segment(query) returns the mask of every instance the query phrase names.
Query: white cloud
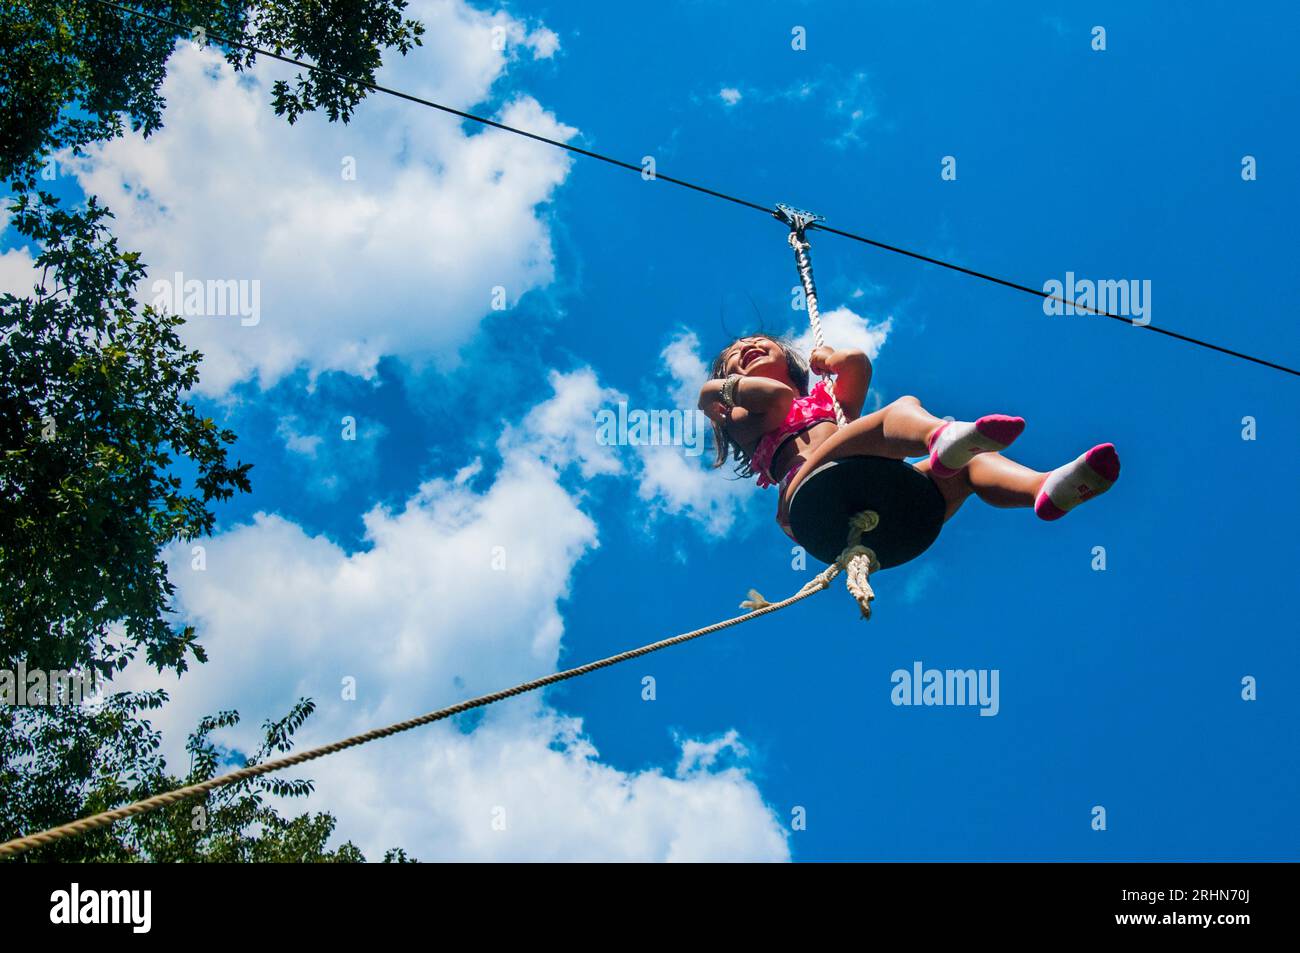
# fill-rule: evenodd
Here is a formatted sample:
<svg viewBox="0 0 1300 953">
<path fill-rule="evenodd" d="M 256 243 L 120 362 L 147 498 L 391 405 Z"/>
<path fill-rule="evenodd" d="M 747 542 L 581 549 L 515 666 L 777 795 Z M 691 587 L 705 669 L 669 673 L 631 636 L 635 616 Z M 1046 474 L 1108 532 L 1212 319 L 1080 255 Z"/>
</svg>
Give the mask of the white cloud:
<svg viewBox="0 0 1300 953">
<path fill-rule="evenodd" d="M 239 79 L 217 54 L 181 42 L 172 58 L 162 92 L 169 102 L 162 129 L 147 140 L 134 133 L 95 149 L 71 165 L 83 188 L 104 198 L 117 214 L 115 230 L 125 246 L 142 252 L 153 282 L 180 272 L 187 278 L 260 281 L 261 321 L 249 328 L 230 318 L 193 317 L 185 330 L 187 341 L 206 355 L 201 390 L 218 395 L 239 381 L 256 376 L 265 387 L 300 366 L 371 376 L 381 355 L 450 364 L 490 311 L 494 287 L 504 288 L 508 302 L 553 280 L 553 252 L 544 206 L 569 173 L 569 155 L 503 132 L 472 127 L 467 135 L 455 118 L 380 94 L 367 97 L 349 126 L 308 115 L 291 127 L 269 108 L 269 84 L 290 69 L 266 60 Z M 485 14 L 460 1 L 411 5 L 410 13 L 426 24 L 425 45 L 403 58 L 391 53 L 379 81 L 463 109 L 486 100 L 512 55 L 494 48 L 492 26 L 505 24 L 537 56 L 550 55 L 559 41 L 542 28 L 529 31 L 504 13 Z M 563 141 L 576 133 L 522 94 L 504 104 L 499 120 Z"/>
<path fill-rule="evenodd" d="M 28 249 L 18 246 L 0 253 L 0 294 L 11 293 L 19 297 L 28 297 L 32 295 L 32 286 L 38 282 L 40 274 Z M 7 210 L 13 198 L 4 197 L 0 199 L 0 235 L 5 234 L 13 215 Z"/>
<path fill-rule="evenodd" d="M 832 311 L 820 313 L 825 339 L 829 346 L 836 348 L 855 348 L 863 350 L 874 362 L 893 327 L 893 317 L 888 317 L 878 323 L 874 323 L 844 305 Z M 812 330 L 808 326 L 795 339 L 796 346 L 806 354 L 810 352 L 815 344 Z"/>
<path fill-rule="evenodd" d="M 649 446 L 640 448 L 639 496 L 649 504 L 652 514 L 683 515 L 700 524 L 709 535 L 726 536 L 757 491 L 752 481 L 734 479 L 727 464 L 717 471 L 711 467 L 711 452 L 693 455 L 680 446 Z M 694 415 L 700 386 L 707 378 L 707 366 L 699 352 L 700 342 L 695 332 L 683 331 L 675 335 L 661 352 L 666 374 L 667 395 L 674 408 Z M 698 424 L 709 432 L 707 419 L 697 418 Z"/>
<path fill-rule="evenodd" d="M 677 768 L 677 776 L 683 777 L 700 770 L 711 768 L 718 763 L 721 756 L 728 752 L 739 758 L 748 757 L 748 752 L 742 744 L 736 731 L 732 730 L 717 738 L 707 741 L 687 740 L 681 743 L 682 755 Z"/>
<path fill-rule="evenodd" d="M 712 458 L 689 457 L 676 447 L 649 447 L 642 450 L 638 495 L 650 505 L 651 514 L 682 515 L 698 523 L 708 535 L 720 537 L 728 535 L 754 493 L 759 492 L 752 481 L 736 479 L 727 465 L 717 471 L 707 467 L 701 462 Z M 775 513 L 776 498 L 773 490 L 771 504 Z"/>
<path fill-rule="evenodd" d="M 527 49 L 534 60 L 553 58 L 560 48 L 560 38 L 555 32 L 544 26 L 533 27 L 503 11 L 488 14 L 477 11 L 467 5 L 455 0 L 454 5 L 457 16 L 460 21 L 457 25 L 471 35 L 479 32 L 481 39 L 481 29 L 486 23 L 493 48 L 512 57 L 518 49 Z M 417 18 L 427 22 L 425 8 L 413 3 Z M 441 5 L 446 9 L 447 1 L 443 0 Z"/>
<path fill-rule="evenodd" d="M 300 747 L 312 746 L 555 671 L 565 626 L 559 605 L 568 595 L 573 566 L 598 546 L 596 527 L 562 482 L 570 471 L 583 476 L 618 473 L 618 466 L 590 436 L 596 407 L 618 394 L 602 388 L 589 369 L 549 377 L 554 393 L 499 438 L 501 465 L 482 494 L 468 487 L 480 470 L 471 462 L 451 480 L 432 479 L 398 510 L 374 509 L 365 515 L 366 549 L 352 553 L 278 516 L 264 514 L 206 541 L 206 570 L 192 571 L 188 545 L 173 548 L 170 564 L 182 616 L 197 627 L 211 658 L 178 683 L 164 679 L 174 698 L 155 720 L 178 759 L 180 737 L 210 710 L 234 707 L 247 723 L 218 737 L 248 751 L 263 717 L 280 715 L 299 696 L 312 696 L 320 707 L 299 736 Z M 396 845 L 423 859 L 788 859 L 783 828 L 741 766 L 744 750 L 733 731 L 714 741 L 687 739 L 672 777 L 657 769 L 621 770 L 600 762 L 579 721 L 556 713 L 536 694 L 492 706 L 478 725 L 436 725 L 315 762 L 296 773 L 317 780 L 315 795 L 288 807 L 335 812 L 339 837 L 353 839 L 371 858 Z M 160 678 L 140 665 L 124 675 L 125 688 L 157 685 Z M 356 701 L 341 698 L 343 679 L 355 679 Z M 493 829 L 501 808 L 507 829 Z"/>
<path fill-rule="evenodd" d="M 473 461 L 462 467 L 454 474 L 453 483 L 457 485 L 461 485 L 466 483 L 478 476 L 483 470 L 483 463 L 481 458 L 476 457 Z"/>
<path fill-rule="evenodd" d="M 277 433 L 285 442 L 286 447 L 290 452 L 314 459 L 317 455 L 324 438 L 319 435 L 307 435 L 299 432 L 300 421 L 295 417 L 285 417 L 280 420 L 277 426 Z"/>
<path fill-rule="evenodd" d="M 553 57 L 560 47 L 560 38 L 555 32 L 545 27 L 541 27 L 532 31 L 527 35 L 525 43 L 532 51 L 535 59 L 548 59 Z"/>
<path fill-rule="evenodd" d="M 598 442 L 597 411 L 626 399 L 622 393 L 601 387 L 593 371 L 585 367 L 566 375 L 554 371 L 547 377 L 555 396 L 530 410 L 518 429 L 507 422 L 498 447 L 503 455 L 538 455 L 560 468 L 576 463 L 584 480 L 599 475 L 616 475 L 624 470 L 615 449 Z"/>
<path fill-rule="evenodd" d="M 835 84 L 834 91 L 827 104 L 827 113 L 838 119 L 842 125 L 839 135 L 831 142 L 840 147 L 861 143 L 865 127 L 878 115 L 866 73 L 856 73 L 852 77 Z"/>
<path fill-rule="evenodd" d="M 802 80 L 782 88 L 763 89 L 752 85 L 745 90 L 744 98 L 762 104 L 804 103 L 816 96 L 824 114 L 831 122 L 835 133 L 826 142 L 841 148 L 861 144 L 866 127 L 877 118 L 878 112 L 868 76 L 863 71 L 847 75 L 826 66 L 816 78 Z M 738 88 L 724 87 L 711 100 L 730 110 L 742 100 L 742 93 Z M 700 103 L 701 97 L 696 95 L 693 100 Z"/>
<path fill-rule="evenodd" d="M 672 385 L 671 395 L 679 408 L 697 407 L 700 388 L 708 378 L 708 366 L 700 353 L 700 343 L 697 335 L 691 331 L 678 331 L 660 353 Z"/>
<path fill-rule="evenodd" d="M 362 849 L 378 857 L 386 846 L 405 845 L 421 860 L 778 861 L 789 859 L 789 848 L 779 820 L 741 769 L 699 765 L 672 777 L 657 769 L 625 772 L 601 763 L 577 720 L 546 712 L 502 722 L 487 720 L 468 735 L 442 726 L 424 730 L 403 753 L 409 763 L 395 778 L 389 742 L 339 757 L 322 770 L 312 766 L 322 792 L 328 789 L 342 817 L 362 816 L 372 833 Z"/>
</svg>

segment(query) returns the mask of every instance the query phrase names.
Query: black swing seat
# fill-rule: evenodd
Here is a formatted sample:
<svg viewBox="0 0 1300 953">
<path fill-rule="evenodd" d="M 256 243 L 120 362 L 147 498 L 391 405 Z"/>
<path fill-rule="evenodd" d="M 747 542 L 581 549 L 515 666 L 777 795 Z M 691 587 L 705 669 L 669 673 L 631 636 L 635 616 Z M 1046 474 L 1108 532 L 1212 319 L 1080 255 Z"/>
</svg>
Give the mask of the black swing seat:
<svg viewBox="0 0 1300 953">
<path fill-rule="evenodd" d="M 847 546 L 851 517 L 867 509 L 879 516 L 878 526 L 864 534 L 860 543 L 874 551 L 883 569 L 910 561 L 930 547 L 937 537 L 944 521 L 945 501 L 929 477 L 904 461 L 861 455 L 828 461 L 810 473 L 796 489 L 789 506 L 789 521 L 792 534 L 805 551 L 824 563 L 833 563 Z"/>
</svg>

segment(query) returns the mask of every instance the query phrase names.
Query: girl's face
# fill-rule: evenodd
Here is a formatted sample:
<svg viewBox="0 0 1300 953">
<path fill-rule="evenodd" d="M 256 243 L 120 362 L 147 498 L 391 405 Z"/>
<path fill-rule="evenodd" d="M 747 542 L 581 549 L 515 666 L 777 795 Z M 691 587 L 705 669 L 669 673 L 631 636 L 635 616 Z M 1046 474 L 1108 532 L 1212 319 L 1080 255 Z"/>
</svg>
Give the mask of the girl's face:
<svg viewBox="0 0 1300 953">
<path fill-rule="evenodd" d="M 721 354 L 722 377 L 736 374 L 743 376 L 764 377 L 791 385 L 785 352 L 774 340 L 760 336 L 739 339 Z"/>
</svg>

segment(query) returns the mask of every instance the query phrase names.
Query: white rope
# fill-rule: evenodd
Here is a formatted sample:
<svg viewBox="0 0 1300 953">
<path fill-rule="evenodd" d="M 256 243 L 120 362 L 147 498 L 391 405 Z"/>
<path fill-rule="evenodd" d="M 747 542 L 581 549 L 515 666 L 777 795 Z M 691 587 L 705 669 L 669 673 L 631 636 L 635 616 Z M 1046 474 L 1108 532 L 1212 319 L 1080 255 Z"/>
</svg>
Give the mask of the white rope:
<svg viewBox="0 0 1300 953">
<path fill-rule="evenodd" d="M 862 537 L 878 525 L 879 515 L 869 510 L 851 516 L 847 545 L 831 568 L 844 570 L 847 589 L 857 603 L 864 620 L 870 619 L 874 592 L 869 583 L 869 573 L 880 568 L 878 559 L 873 551 L 861 544 Z M 810 245 L 805 237 L 801 221 L 792 221 L 788 240 L 795 254 L 796 265 L 803 288 L 807 311 L 816 347 L 826 347 L 810 260 Z M 836 395 L 831 375 L 825 374 L 823 378 L 832 401 L 838 429 L 847 426 L 847 418 Z M 751 590 L 751 600 L 761 600 L 757 593 Z"/>
<path fill-rule="evenodd" d="M 803 287 L 807 311 L 816 347 L 821 348 L 826 346 L 819 310 L 809 254 L 810 246 L 806 240 L 801 229 L 792 228 L 788 240 L 795 253 L 796 265 Z M 827 386 L 827 391 L 831 397 L 838 427 L 847 426 L 847 419 L 835 393 L 832 378 L 828 373 L 822 376 Z"/>
</svg>

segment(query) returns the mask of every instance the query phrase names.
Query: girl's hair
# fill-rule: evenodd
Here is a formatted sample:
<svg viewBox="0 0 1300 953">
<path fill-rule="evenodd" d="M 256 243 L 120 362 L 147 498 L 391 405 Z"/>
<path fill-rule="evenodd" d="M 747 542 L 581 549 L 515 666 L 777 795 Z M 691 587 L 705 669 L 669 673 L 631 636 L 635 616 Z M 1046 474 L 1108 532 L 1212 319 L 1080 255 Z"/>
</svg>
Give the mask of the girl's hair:
<svg viewBox="0 0 1300 953">
<path fill-rule="evenodd" d="M 761 338 L 775 342 L 785 355 L 787 371 L 791 382 L 801 396 L 806 396 L 808 392 L 810 369 L 806 358 L 796 350 L 792 342 L 788 338 L 759 334 L 740 336 L 718 353 L 710 369 L 710 379 L 725 378 L 724 356 L 736 342 L 753 338 Z M 736 461 L 734 472 L 743 479 L 754 475 L 751 465 L 751 451 L 746 450 L 730 438 L 721 424 L 711 420 L 715 441 L 716 456 L 712 466 L 719 469 L 729 458 Z"/>
</svg>

